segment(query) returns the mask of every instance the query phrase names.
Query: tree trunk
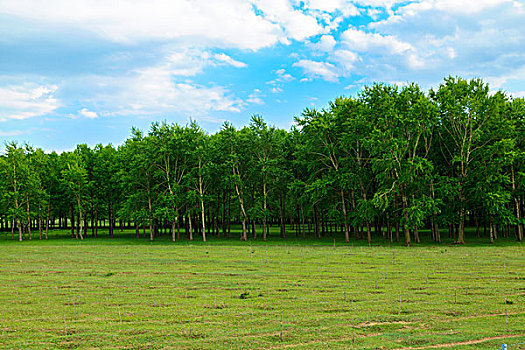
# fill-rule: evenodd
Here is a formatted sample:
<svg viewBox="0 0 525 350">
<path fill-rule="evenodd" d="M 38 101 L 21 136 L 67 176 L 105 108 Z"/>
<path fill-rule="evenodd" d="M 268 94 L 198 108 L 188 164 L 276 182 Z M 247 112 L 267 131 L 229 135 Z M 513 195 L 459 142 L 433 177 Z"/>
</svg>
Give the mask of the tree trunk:
<svg viewBox="0 0 525 350">
<path fill-rule="evenodd" d="M 202 195 L 201 198 L 201 211 L 202 229 L 202 236 L 203 242 L 206 242 L 206 235 L 205 216 L 205 212 L 204 199 Z"/>
<path fill-rule="evenodd" d="M 247 236 L 246 225 L 247 215 L 245 210 L 244 203 L 243 195 L 239 188 L 237 184 L 235 184 L 235 187 L 239 202 L 241 210 L 242 218 L 242 233 L 241 240 L 246 241 L 247 241 Z M 234 174 L 235 176 L 235 172 L 234 170 Z"/>
<path fill-rule="evenodd" d="M 73 205 L 74 204 L 70 203 L 70 212 L 71 234 L 72 238 L 75 238 L 75 231 L 74 224 L 75 226 L 74 214 Z M 66 225 L 67 223 L 67 218 L 66 220 Z"/>
<path fill-rule="evenodd" d="M 152 241 L 154 240 L 153 221 L 152 204 L 151 199 L 148 192 L 148 200 L 149 218 L 149 225 L 150 241 Z"/>
<path fill-rule="evenodd" d="M 39 207 L 38 222 L 39 237 L 40 241 L 42 238 L 42 220 L 41 207 Z"/>
<path fill-rule="evenodd" d="M 437 220 L 434 220 L 434 226 L 435 238 L 436 242 L 441 242 L 440 234 L 440 230 L 438 225 Z"/>
<path fill-rule="evenodd" d="M 267 239 L 267 186 L 265 181 L 263 184 L 263 226 L 262 230 L 263 234 L 263 241 L 266 241 Z"/>
<path fill-rule="evenodd" d="M 188 238 L 191 242 L 193 239 L 193 231 L 192 224 L 191 215 L 188 211 Z"/>
<path fill-rule="evenodd" d="M 409 221 L 408 216 L 407 210 L 408 206 L 408 199 L 405 194 L 402 196 L 403 208 L 403 212 L 405 219 L 406 223 L 407 222 Z M 410 230 L 409 229 L 407 224 L 403 225 L 404 229 L 405 241 L 405 245 L 410 246 L 411 244 Z"/>
<path fill-rule="evenodd" d="M 31 240 L 32 240 L 31 228 L 30 211 L 29 200 L 28 198 L 26 203 L 27 205 L 27 213 L 28 217 L 27 221 L 28 233 L 28 239 Z"/>
<path fill-rule="evenodd" d="M 112 239 L 113 237 L 113 220 L 112 205 L 110 201 L 108 204 L 108 208 L 109 226 L 109 234 Z"/>
<path fill-rule="evenodd" d="M 48 238 L 49 225 L 50 217 L 50 208 L 51 204 L 49 203 L 48 202 L 47 213 L 46 219 L 45 236 L 46 241 Z"/>
<path fill-rule="evenodd" d="M 348 216 L 345 199 L 344 193 L 343 189 L 341 189 L 340 194 L 341 194 L 341 198 L 342 206 L 344 217 L 344 235 L 345 243 L 349 243 L 350 240 L 349 239 L 350 237 L 348 223 Z"/>
<path fill-rule="evenodd" d="M 466 216 L 465 199 L 463 193 L 463 189 L 461 189 L 460 196 L 461 205 L 460 214 L 460 218 L 458 234 L 458 238 L 457 243 L 460 244 L 465 244 L 465 214 Z"/>
<path fill-rule="evenodd" d="M 80 231 L 81 224 L 80 219 L 80 211 L 79 213 L 80 208 L 78 208 L 76 215 L 76 236 L 74 236 L 78 239 Z"/>
<path fill-rule="evenodd" d="M 414 239 L 416 243 L 420 243 L 419 233 L 418 228 L 416 225 L 414 228 Z"/>
<path fill-rule="evenodd" d="M 228 189 L 228 196 L 227 219 L 227 237 L 230 238 L 231 226 L 231 201 L 230 192 Z"/>
<path fill-rule="evenodd" d="M 181 226 L 180 224 L 182 219 L 180 215 L 178 210 L 177 209 L 176 220 L 177 228 L 176 239 L 179 240 L 180 240 L 180 234 Z"/>
<path fill-rule="evenodd" d="M 281 238 L 285 239 L 285 217 L 284 219 L 285 213 L 285 206 L 283 196 L 281 193 L 280 198 L 280 203 L 279 201 L 280 207 L 280 234 Z"/>
<path fill-rule="evenodd" d="M 94 229 L 94 235 L 96 239 L 98 236 L 98 204 L 95 208 L 95 212 Z"/>
<path fill-rule="evenodd" d="M 321 238 L 321 236 L 319 226 L 319 212 L 318 208 L 316 204 L 314 204 L 314 234 L 316 238 Z"/>
<path fill-rule="evenodd" d="M 368 244 L 371 244 L 371 226 L 369 221 L 367 218 L 366 222 L 367 234 L 367 240 Z"/>
<path fill-rule="evenodd" d="M 494 242 L 495 230 L 493 222 L 493 220 L 491 217 L 490 222 L 490 243 L 493 244 Z"/>
<path fill-rule="evenodd" d="M 21 222 L 18 216 L 17 218 L 17 224 L 19 232 L 19 241 L 21 242 L 23 239 L 23 235 Z"/>
<path fill-rule="evenodd" d="M 80 239 L 83 240 L 83 216 L 81 204 L 80 199 L 78 196 L 77 201 L 78 210 L 79 220 L 80 229 L 79 231 Z"/>
<path fill-rule="evenodd" d="M 388 213 L 387 214 L 386 218 L 387 232 L 387 238 L 389 239 L 390 243 L 394 243 L 393 242 L 392 228 L 390 220 Z"/>
<path fill-rule="evenodd" d="M 305 228 L 304 230 L 305 218 L 303 208 L 303 204 L 301 203 L 300 207 L 301 223 L 300 223 L 302 226 L 302 237 L 305 238 Z"/>
</svg>

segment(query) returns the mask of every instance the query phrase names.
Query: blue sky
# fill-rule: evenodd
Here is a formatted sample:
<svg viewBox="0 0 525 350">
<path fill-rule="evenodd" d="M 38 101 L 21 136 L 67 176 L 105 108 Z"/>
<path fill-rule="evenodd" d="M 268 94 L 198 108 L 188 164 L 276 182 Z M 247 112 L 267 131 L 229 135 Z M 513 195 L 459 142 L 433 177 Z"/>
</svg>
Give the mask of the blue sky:
<svg viewBox="0 0 525 350">
<path fill-rule="evenodd" d="M 379 82 L 403 84 L 413 80 L 426 89 L 437 86 L 444 76 L 481 77 L 495 90 L 502 89 L 516 97 L 525 96 L 525 4 L 523 0 L 429 0 L 407 1 L 385 0 L 152 0 L 146 1 L 124 0 L 0 0 L 0 140 L 26 142 L 46 150 L 71 150 L 78 144 L 121 143 L 128 137 L 132 126 L 147 130 L 152 121 L 165 121 L 186 124 L 192 117 L 208 132 L 218 131 L 225 120 L 239 127 L 247 124 L 253 114 L 260 114 L 271 124 L 287 129 L 306 106 L 322 108 L 339 95 L 354 96 L 367 84 Z"/>
</svg>

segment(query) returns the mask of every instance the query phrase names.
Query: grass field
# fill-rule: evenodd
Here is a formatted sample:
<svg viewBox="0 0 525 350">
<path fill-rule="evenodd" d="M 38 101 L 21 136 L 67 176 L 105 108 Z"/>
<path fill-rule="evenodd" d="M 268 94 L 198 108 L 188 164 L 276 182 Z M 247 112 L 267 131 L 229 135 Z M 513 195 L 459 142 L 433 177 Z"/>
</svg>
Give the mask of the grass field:
<svg viewBox="0 0 525 350">
<path fill-rule="evenodd" d="M 373 246 L 314 240 L 275 239 L 267 243 L 212 239 L 209 243 L 183 241 L 174 243 L 162 239 L 152 243 L 127 237 L 132 232 L 113 238 L 86 239 L 82 242 L 63 237 L 64 232 L 53 232 L 49 241 L 11 242 L 2 232 L 0 240 L 0 348 L 26 348 L 239 349 L 281 348 L 314 349 L 417 349 L 440 348 L 465 349 L 501 349 L 501 344 L 525 343 L 525 251 L 522 244 L 502 240 L 493 245 L 480 241 L 467 246 L 427 244 L 408 248 L 398 245 Z M 525 345 L 511 345 L 508 349 L 525 349 Z"/>
</svg>

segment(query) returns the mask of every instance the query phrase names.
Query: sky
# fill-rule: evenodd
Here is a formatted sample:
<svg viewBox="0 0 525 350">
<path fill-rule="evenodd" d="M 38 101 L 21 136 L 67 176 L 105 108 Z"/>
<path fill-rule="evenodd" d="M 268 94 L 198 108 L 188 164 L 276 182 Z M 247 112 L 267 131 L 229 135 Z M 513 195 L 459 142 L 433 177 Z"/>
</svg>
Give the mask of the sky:
<svg viewBox="0 0 525 350">
<path fill-rule="evenodd" d="M 338 96 L 357 96 L 364 86 L 377 82 L 402 85 L 408 82 L 416 82 L 425 89 L 438 87 L 444 77 L 482 78 L 494 90 L 503 90 L 515 97 L 525 97 L 525 0 L 421 0 L 413 1 L 379 0 L 48 0 L 0 0 L 0 140 L 3 144 L 14 140 L 52 151 L 70 150 L 83 143 L 93 146 L 99 143 L 119 145 L 129 136 L 132 126 L 147 131 L 154 121 L 185 124 L 193 119 L 208 132 L 215 133 L 227 120 L 237 127 L 247 125 L 254 114 L 261 115 L 271 125 L 288 129 L 305 108 L 324 108 Z"/>
</svg>

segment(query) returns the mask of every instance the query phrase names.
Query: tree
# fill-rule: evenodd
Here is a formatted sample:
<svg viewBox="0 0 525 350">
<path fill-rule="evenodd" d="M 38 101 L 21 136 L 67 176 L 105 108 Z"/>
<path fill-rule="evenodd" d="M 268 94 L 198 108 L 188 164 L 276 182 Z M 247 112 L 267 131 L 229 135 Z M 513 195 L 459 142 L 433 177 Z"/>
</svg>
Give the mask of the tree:
<svg viewBox="0 0 525 350">
<path fill-rule="evenodd" d="M 449 174 L 457 180 L 459 191 L 459 234 L 457 243 L 465 244 L 465 219 L 468 208 L 468 199 L 466 195 L 467 186 L 472 170 L 472 163 L 479 156 L 481 149 L 494 140 L 482 136 L 487 133 L 487 128 L 496 111 L 492 108 L 488 85 L 483 83 L 482 79 L 473 79 L 469 81 L 459 78 L 447 77 L 437 90 L 430 90 L 430 97 L 437 103 L 439 110 L 439 126 L 438 131 L 440 148 L 444 159 L 451 170 Z"/>
<path fill-rule="evenodd" d="M 137 129 L 132 129 L 132 135 L 119 150 L 122 154 L 123 164 L 125 164 L 120 173 L 121 180 L 124 184 L 125 190 L 128 194 L 125 198 L 126 203 L 129 208 L 134 208 L 138 207 L 141 212 L 147 213 L 147 220 L 149 227 L 150 241 L 154 240 L 153 222 L 154 204 L 156 197 L 154 190 L 155 183 L 154 178 L 154 166 L 151 145 L 147 141 L 142 133 Z"/>
<path fill-rule="evenodd" d="M 10 208 L 8 212 L 8 217 L 13 223 L 13 228 L 15 223 L 18 228 L 19 234 L 19 241 L 23 240 L 22 220 L 24 217 L 24 210 L 23 210 L 25 186 L 26 180 L 29 174 L 29 170 L 24 149 L 14 142 L 6 144 L 6 153 L 4 173 L 8 190 L 7 195 L 8 200 L 10 203 Z"/>
<path fill-rule="evenodd" d="M 65 154 L 66 168 L 62 172 L 63 181 L 72 198 L 74 198 L 78 215 L 78 228 L 77 232 L 81 240 L 83 240 L 84 207 L 85 203 L 88 182 L 87 175 L 87 171 L 79 151 Z"/>
<path fill-rule="evenodd" d="M 416 242 L 418 242 L 417 227 L 423 225 L 431 198 L 418 191 L 428 181 L 432 166 L 427 157 L 430 147 L 435 116 L 434 106 L 417 85 L 413 84 L 403 87 L 400 92 L 396 86 L 377 84 L 369 88 L 365 88 L 361 96 L 366 107 L 365 112 L 375 122 L 370 145 L 371 155 L 374 159 L 373 166 L 377 174 L 379 189 L 376 193 L 376 198 L 384 206 L 392 201 L 392 196 L 401 196 L 405 242 L 406 246 L 411 244 L 410 226 L 414 228 Z"/>
</svg>

